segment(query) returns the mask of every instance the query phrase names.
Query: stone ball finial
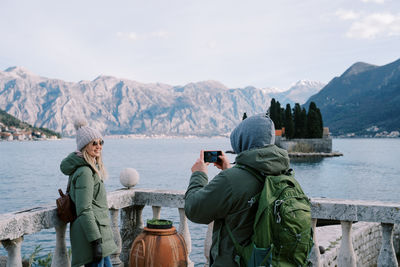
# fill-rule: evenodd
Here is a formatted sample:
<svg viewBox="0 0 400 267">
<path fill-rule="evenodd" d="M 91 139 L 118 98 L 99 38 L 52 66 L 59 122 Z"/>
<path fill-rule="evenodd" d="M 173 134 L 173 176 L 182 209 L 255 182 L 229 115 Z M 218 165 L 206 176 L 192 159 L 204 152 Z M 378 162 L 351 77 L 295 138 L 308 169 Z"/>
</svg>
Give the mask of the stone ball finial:
<svg viewBox="0 0 400 267">
<path fill-rule="evenodd" d="M 120 174 L 120 181 L 122 185 L 128 188 L 133 187 L 139 182 L 139 173 L 133 168 L 126 168 L 122 170 Z"/>
</svg>

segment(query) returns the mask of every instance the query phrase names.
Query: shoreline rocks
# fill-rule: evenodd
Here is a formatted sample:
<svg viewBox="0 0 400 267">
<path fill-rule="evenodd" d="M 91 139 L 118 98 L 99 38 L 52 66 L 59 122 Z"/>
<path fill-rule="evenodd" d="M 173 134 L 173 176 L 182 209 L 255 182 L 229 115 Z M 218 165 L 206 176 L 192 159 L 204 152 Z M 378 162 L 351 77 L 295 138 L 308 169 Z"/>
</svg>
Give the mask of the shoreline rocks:
<svg viewBox="0 0 400 267">
<path fill-rule="evenodd" d="M 303 152 L 290 152 L 288 153 L 290 158 L 297 158 L 316 157 L 336 157 L 343 156 L 343 153 L 339 152 L 311 152 L 307 153 Z"/>
</svg>

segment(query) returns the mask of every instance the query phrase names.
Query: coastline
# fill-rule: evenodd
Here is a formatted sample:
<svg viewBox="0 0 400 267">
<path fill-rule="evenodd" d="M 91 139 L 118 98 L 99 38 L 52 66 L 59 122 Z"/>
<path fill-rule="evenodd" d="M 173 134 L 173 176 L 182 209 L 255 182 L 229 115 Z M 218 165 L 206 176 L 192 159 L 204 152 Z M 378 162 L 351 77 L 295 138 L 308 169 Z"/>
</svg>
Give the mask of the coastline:
<svg viewBox="0 0 400 267">
<path fill-rule="evenodd" d="M 200 135 L 155 135 L 135 134 L 127 134 L 125 135 L 105 135 L 104 138 L 111 139 L 178 139 L 180 138 L 185 139 L 206 138 L 229 138 L 229 134 L 218 135 L 212 136 L 213 135 L 208 136 Z"/>
<path fill-rule="evenodd" d="M 343 153 L 336 151 L 334 151 L 329 153 L 327 152 L 288 152 L 290 158 L 296 158 L 313 157 L 336 157 L 343 156 Z"/>
<path fill-rule="evenodd" d="M 170 135 L 160 134 L 162 135 L 156 134 L 124 134 L 108 135 L 104 135 L 104 139 L 181 139 L 211 138 L 230 138 L 229 132 L 224 134 L 216 135 Z M 58 141 L 63 140 L 74 139 L 74 136 L 66 136 L 59 138 L 43 138 L 21 139 L 17 139 L 9 140 L 0 138 L 0 142 L 14 142 L 37 141 Z M 332 139 L 399 139 L 400 136 L 378 136 L 380 137 L 374 136 L 331 136 Z M 338 156 L 336 154 L 341 152 L 331 152 L 335 154 L 332 156 Z M 323 154 L 319 156 L 328 156 L 328 155 Z M 300 157 L 303 155 L 293 155 Z M 317 156 L 319 155 L 309 155 L 312 156 Z M 307 154 L 313 154 L 311 153 L 304 153 Z M 292 154 L 298 154 L 297 152 Z"/>
</svg>

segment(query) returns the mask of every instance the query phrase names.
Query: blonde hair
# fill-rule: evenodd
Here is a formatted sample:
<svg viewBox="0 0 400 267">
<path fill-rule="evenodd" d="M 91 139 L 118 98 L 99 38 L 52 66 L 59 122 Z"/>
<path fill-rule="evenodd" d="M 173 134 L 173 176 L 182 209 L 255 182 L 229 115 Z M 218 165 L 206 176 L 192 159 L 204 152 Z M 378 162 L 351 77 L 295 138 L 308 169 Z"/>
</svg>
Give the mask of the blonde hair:
<svg viewBox="0 0 400 267">
<path fill-rule="evenodd" d="M 93 157 L 88 154 L 87 149 L 87 145 L 82 149 L 82 153 L 83 157 L 85 160 L 99 176 L 101 180 L 105 180 L 108 178 L 108 174 L 103 163 L 101 153 L 99 157 Z"/>
</svg>

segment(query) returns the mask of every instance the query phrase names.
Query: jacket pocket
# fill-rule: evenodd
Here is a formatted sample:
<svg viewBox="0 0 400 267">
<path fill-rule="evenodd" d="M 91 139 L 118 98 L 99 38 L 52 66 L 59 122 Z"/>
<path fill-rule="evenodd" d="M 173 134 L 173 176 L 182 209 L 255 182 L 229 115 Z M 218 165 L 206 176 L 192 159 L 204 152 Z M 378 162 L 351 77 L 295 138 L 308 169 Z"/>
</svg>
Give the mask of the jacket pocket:
<svg viewBox="0 0 400 267">
<path fill-rule="evenodd" d="M 99 214 L 97 214 L 96 218 L 96 222 L 98 226 L 101 235 L 102 241 L 103 253 L 110 253 L 114 251 L 116 247 L 111 227 L 110 225 L 111 223 L 110 219 L 108 215 L 108 210 L 107 212 L 103 212 Z"/>
<path fill-rule="evenodd" d="M 99 213 L 95 213 L 95 216 L 96 222 L 99 224 L 97 225 L 108 226 L 110 225 L 110 219 L 108 215 L 108 212 L 103 212 Z"/>
<path fill-rule="evenodd" d="M 250 259 L 249 260 L 247 264 L 248 267 L 268 266 L 271 266 L 272 256 L 272 247 L 266 248 L 260 248 L 256 247 L 253 243 L 253 248 Z"/>
</svg>

